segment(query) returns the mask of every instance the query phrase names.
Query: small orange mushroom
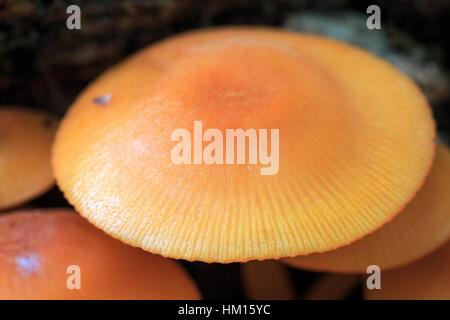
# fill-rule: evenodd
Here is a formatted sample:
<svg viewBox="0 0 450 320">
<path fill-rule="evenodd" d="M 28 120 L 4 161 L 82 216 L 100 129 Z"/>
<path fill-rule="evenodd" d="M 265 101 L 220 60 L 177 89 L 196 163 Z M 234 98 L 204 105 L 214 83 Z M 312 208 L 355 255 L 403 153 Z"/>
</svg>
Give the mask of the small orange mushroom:
<svg viewBox="0 0 450 320">
<path fill-rule="evenodd" d="M 364 273 L 369 265 L 374 264 L 385 270 L 400 266 L 416 260 L 437 248 L 447 241 L 450 235 L 450 151 L 445 145 L 438 145 L 434 164 L 424 185 L 417 195 L 395 219 L 375 232 L 348 246 L 329 252 L 283 259 L 283 261 L 292 266 L 301 268 L 324 271 Z"/>
<path fill-rule="evenodd" d="M 325 38 L 265 28 L 226 28 L 190 33 L 169 39 L 144 50 L 102 75 L 78 97 L 63 120 L 54 145 L 53 162 L 57 182 L 67 198 L 85 218 L 109 234 L 127 243 L 164 256 L 209 262 L 230 262 L 281 258 L 331 250 L 353 242 L 379 228 L 394 217 L 415 194 L 422 184 L 431 165 L 434 152 L 434 124 L 428 104 L 419 89 L 407 78 L 389 64 L 360 49 Z M 200 120 L 206 128 L 212 128 L 224 135 L 227 129 L 279 129 L 279 170 L 274 175 L 261 175 L 262 163 L 221 164 L 221 157 L 209 165 L 175 164 L 171 157 L 175 144 L 171 136 L 178 128 L 190 129 Z M 257 151 L 245 145 L 246 160 Z"/>
<path fill-rule="evenodd" d="M 31 199 L 38 196 L 51 188 L 54 182 L 50 160 L 51 147 L 58 122 L 56 117 L 50 114 L 28 109 L 16 107 L 8 107 L 2 106 L 0 109 L 0 210 L 5 209 L 22 204 Z"/>
<path fill-rule="evenodd" d="M 47 209 L 20 211 L 0 216 L 0 299 L 156 299 L 199 299 L 199 294 L 197 288 L 185 271 L 175 262 L 157 255 L 151 254 L 124 244 L 104 234 L 78 215 L 67 209 Z"/>
<path fill-rule="evenodd" d="M 370 290 L 366 288 L 364 294 L 367 299 L 378 300 L 378 299 L 389 300 L 393 299 L 398 300 L 450 300 L 450 242 L 449 242 L 431 254 L 418 261 L 400 268 L 381 273 L 381 289 L 377 290 L 376 289 Z"/>
</svg>

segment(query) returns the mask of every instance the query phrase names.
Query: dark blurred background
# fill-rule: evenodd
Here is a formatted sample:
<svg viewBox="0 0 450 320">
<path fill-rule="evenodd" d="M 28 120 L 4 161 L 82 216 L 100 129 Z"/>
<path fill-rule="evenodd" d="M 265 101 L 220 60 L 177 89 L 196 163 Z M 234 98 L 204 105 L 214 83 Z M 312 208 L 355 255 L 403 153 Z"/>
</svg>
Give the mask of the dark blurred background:
<svg viewBox="0 0 450 320">
<path fill-rule="evenodd" d="M 186 0 L 182 1 L 158 0 L 149 1 L 137 0 L 0 0 L 0 105 L 21 105 L 47 110 L 62 116 L 75 98 L 87 84 L 102 72 L 128 55 L 154 42 L 174 34 L 193 29 L 219 25 L 267 25 L 326 35 L 363 47 L 391 62 L 415 80 L 422 88 L 432 106 L 441 139 L 450 143 L 449 50 L 448 42 L 450 27 L 450 0 L 396 0 L 374 1 L 348 0 Z M 241 264 L 226 265 L 197 263 L 183 263 L 198 283 L 205 298 L 245 298 L 240 272 Z M 309 288 L 322 274 L 288 268 L 288 272 L 295 285 L 297 296 L 301 298 Z M 47 207 L 68 205 L 55 187 L 51 192 L 32 202 L 34 206 Z M 81 30 L 68 30 L 66 26 L 66 7 L 76 3 L 81 9 Z M 381 8 L 381 30 L 369 30 L 366 26 L 366 8 L 374 3 Z M 361 297 L 360 290 L 357 285 L 346 297 L 357 299 Z"/>
</svg>

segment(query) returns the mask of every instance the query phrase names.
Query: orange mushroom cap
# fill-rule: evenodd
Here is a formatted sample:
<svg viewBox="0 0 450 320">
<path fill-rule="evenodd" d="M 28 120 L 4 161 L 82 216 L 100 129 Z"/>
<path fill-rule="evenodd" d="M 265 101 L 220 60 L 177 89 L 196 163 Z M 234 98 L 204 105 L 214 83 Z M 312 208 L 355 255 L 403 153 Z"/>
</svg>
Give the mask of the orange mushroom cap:
<svg viewBox="0 0 450 320">
<path fill-rule="evenodd" d="M 54 182 L 50 159 L 51 155 L 51 147 L 57 126 L 57 118 L 52 115 L 34 110 L 15 107 L 0 107 L 0 210 L 8 208 L 22 204 L 29 200 L 38 196 L 50 189 Z"/>
<path fill-rule="evenodd" d="M 434 164 L 424 185 L 417 195 L 395 219 L 375 232 L 348 246 L 329 252 L 283 259 L 288 264 L 295 267 L 324 271 L 341 272 L 353 272 L 360 273 L 365 272 L 368 266 L 374 264 L 385 270 L 406 264 L 423 256 L 445 243 L 450 237 L 450 151 L 445 145 L 438 145 Z"/>
<path fill-rule="evenodd" d="M 325 38 L 262 28 L 232 28 L 189 33 L 149 47 L 103 75 L 86 89 L 76 100 L 63 120 L 54 145 L 53 162 L 57 182 L 67 198 L 83 216 L 111 235 L 127 243 L 170 257 L 211 262 L 227 262 L 277 258 L 331 250 L 350 243 L 375 230 L 394 217 L 414 195 L 423 182 L 431 164 L 434 151 L 434 125 L 429 106 L 418 88 L 391 65 L 357 48 Z M 175 129 L 186 128 L 191 132 L 196 120 L 225 134 L 225 129 L 279 129 L 279 171 L 272 175 L 261 175 L 262 164 L 221 165 L 176 165 L 170 160 L 175 143 L 170 139 Z M 245 148 L 249 156 L 249 143 Z"/>
<path fill-rule="evenodd" d="M 369 290 L 366 286 L 364 294 L 367 299 L 378 300 L 378 299 L 389 300 L 393 299 L 400 300 L 450 300 L 450 242 L 449 242 L 431 254 L 418 261 L 400 268 L 381 273 L 381 289 L 377 290 Z"/>
<path fill-rule="evenodd" d="M 175 262 L 157 255 L 151 254 L 124 244 L 104 234 L 78 215 L 67 209 L 20 211 L 0 216 L 0 295 L 0 299 L 137 299 L 199 299 L 198 289 L 183 269 Z M 74 287 L 79 279 L 80 288 Z M 71 277 L 79 276 L 78 280 Z"/>
</svg>

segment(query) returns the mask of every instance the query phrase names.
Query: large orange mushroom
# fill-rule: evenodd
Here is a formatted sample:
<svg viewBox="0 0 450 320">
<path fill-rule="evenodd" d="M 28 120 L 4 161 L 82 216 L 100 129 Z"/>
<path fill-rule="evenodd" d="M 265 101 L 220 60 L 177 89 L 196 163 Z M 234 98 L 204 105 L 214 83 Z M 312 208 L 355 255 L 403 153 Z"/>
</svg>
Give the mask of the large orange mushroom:
<svg viewBox="0 0 450 320">
<path fill-rule="evenodd" d="M 419 89 L 406 77 L 386 62 L 357 48 L 321 37 L 263 28 L 226 28 L 184 34 L 147 48 L 101 76 L 78 97 L 63 120 L 53 148 L 53 164 L 57 182 L 67 198 L 85 218 L 109 234 L 129 244 L 170 257 L 211 262 L 226 262 L 281 258 L 331 250 L 353 242 L 379 228 L 394 217 L 415 194 L 422 184 L 431 165 L 434 151 L 434 124 L 428 104 Z M 227 129 L 269 129 L 271 137 L 260 134 L 258 152 L 245 143 L 246 158 L 238 164 L 222 164 L 226 160 L 214 153 L 215 159 L 201 165 L 201 145 L 195 144 L 190 158 L 191 144 L 183 152 L 183 165 L 171 158 L 177 145 L 172 135 L 179 128 L 191 131 L 198 124 L 213 129 L 214 135 L 204 136 L 204 154 L 218 146 Z M 269 174 L 262 173 L 270 165 L 260 152 L 270 145 L 279 149 L 279 160 L 272 156 L 277 168 Z M 259 161 L 250 164 L 250 159 L 259 153 Z M 279 130 L 278 143 L 271 130 Z"/>
<path fill-rule="evenodd" d="M 47 209 L 45 210 L 31 210 L 14 212 L 0 216 L 0 299 L 151 299 L 199 299 L 199 293 L 194 283 L 182 268 L 174 261 L 126 245 L 115 239 L 111 238 L 68 209 Z"/>
<path fill-rule="evenodd" d="M 366 298 L 374 300 L 382 299 L 385 300 L 450 300 L 450 242 L 449 242 L 431 254 L 418 261 L 400 268 L 381 273 L 381 289 L 371 289 L 365 288 L 364 294 Z"/>
<path fill-rule="evenodd" d="M 6 209 L 12 207 L 22 204 L 31 199 L 40 195 L 49 189 L 54 184 L 54 180 L 50 161 L 51 147 L 58 122 L 56 117 L 50 114 L 20 107 L 0 106 L 0 210 Z"/>
<path fill-rule="evenodd" d="M 424 185 L 417 195 L 395 219 L 370 235 L 350 245 L 333 251 L 283 259 L 283 261 L 294 267 L 324 271 L 364 273 L 369 265 L 374 264 L 385 270 L 401 266 L 418 259 L 445 243 L 450 237 L 450 151 L 445 145 L 438 145 L 434 164 Z"/>
</svg>

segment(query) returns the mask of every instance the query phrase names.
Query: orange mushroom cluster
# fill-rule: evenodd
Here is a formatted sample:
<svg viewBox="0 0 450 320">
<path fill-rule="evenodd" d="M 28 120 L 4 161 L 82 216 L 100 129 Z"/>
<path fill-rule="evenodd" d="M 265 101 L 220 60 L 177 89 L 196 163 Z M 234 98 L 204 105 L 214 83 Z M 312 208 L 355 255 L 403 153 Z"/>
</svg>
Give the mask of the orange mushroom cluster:
<svg viewBox="0 0 450 320">
<path fill-rule="evenodd" d="M 0 299 L 170 299 L 199 299 L 200 295 L 194 283 L 183 269 L 175 262 L 124 244 L 107 236 L 78 215 L 66 209 L 20 211 L 0 216 L 0 286 Z"/>
<path fill-rule="evenodd" d="M 16 212 L 0 216 L 0 299 L 196 299 L 201 296 L 192 280 L 176 262 L 162 257 L 223 263 L 284 258 L 283 262 L 296 267 L 323 271 L 361 273 L 372 263 L 384 270 L 403 267 L 384 274 L 383 292 L 365 292 L 368 298 L 448 298 L 448 242 L 450 234 L 450 152 L 443 144 L 435 148 L 435 127 L 427 101 L 414 83 L 389 64 L 358 48 L 321 37 L 266 28 L 224 28 L 187 33 L 148 47 L 99 77 L 73 103 L 58 130 L 50 155 L 57 120 L 52 116 L 20 108 L 0 107 L 0 210 L 16 206 L 46 191 L 53 184 L 53 173 L 66 198 L 87 221 L 67 209 Z M 252 262 L 243 265 L 243 277 L 249 298 L 293 298 L 295 294 L 284 265 L 274 262 Z M 340 282 L 348 285 L 336 297 L 348 294 L 360 276 L 337 275 L 323 278 L 305 298 L 316 299 Z M 210 130 L 193 131 L 194 143 L 187 142 L 187 161 L 174 161 L 174 131 L 194 129 L 199 122 Z M 74 290 L 66 286 L 70 266 L 80 267 L 83 286 Z M 269 175 L 262 174 L 268 161 L 249 161 L 265 147 L 266 158 L 276 156 L 276 170 Z M 252 140 L 251 132 L 267 133 L 269 129 L 277 131 L 277 140 Z M 205 157 L 206 150 L 215 156 L 209 161 L 191 161 L 190 155 Z M 428 270 L 438 275 L 441 283 L 427 282 Z M 229 142 L 220 140 L 230 129 L 235 131 Z M 420 293 L 404 294 L 413 285 L 420 286 Z M 266 273 L 273 275 L 271 281 L 260 283 Z M 408 284 L 408 276 L 421 279 Z M 225 153 L 217 148 L 227 145 Z"/>
<path fill-rule="evenodd" d="M 435 129 L 429 106 L 419 89 L 407 78 L 389 64 L 360 49 L 325 38 L 266 28 L 225 28 L 190 33 L 175 37 L 149 47 L 102 75 L 77 98 L 63 120 L 54 145 L 52 160 L 57 181 L 69 202 L 92 223 L 114 237 L 134 246 L 169 257 L 222 263 L 287 257 L 327 251 L 347 245 L 376 230 L 394 218 L 414 196 L 424 181 L 433 160 Z M 175 164 L 170 157 L 173 148 L 172 133 L 179 128 L 191 129 L 196 120 L 222 133 L 229 129 L 279 129 L 279 169 L 276 175 L 260 175 L 261 164 Z M 247 158 L 255 151 L 245 144 Z"/>
<path fill-rule="evenodd" d="M 52 142 L 56 131 L 58 122 L 55 116 L 50 114 L 20 107 L 0 106 L 0 210 L 6 209 L 23 204 L 27 201 L 40 195 L 49 189 L 54 183 L 53 175 L 50 160 Z"/>
</svg>

